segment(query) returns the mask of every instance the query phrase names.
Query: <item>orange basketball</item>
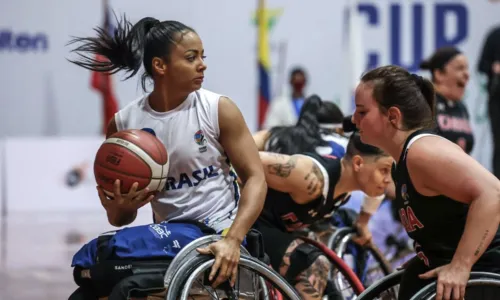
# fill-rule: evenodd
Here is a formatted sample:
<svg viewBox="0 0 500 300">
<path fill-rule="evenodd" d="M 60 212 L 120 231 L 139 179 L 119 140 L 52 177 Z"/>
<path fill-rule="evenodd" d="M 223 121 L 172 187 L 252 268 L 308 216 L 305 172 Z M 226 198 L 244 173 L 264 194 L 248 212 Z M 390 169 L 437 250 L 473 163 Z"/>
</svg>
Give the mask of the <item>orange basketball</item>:
<svg viewBox="0 0 500 300">
<path fill-rule="evenodd" d="M 132 129 L 117 132 L 106 139 L 97 152 L 94 163 L 94 173 L 97 184 L 104 189 L 105 193 L 109 195 L 113 193 L 114 182 L 119 179 L 121 183 L 121 194 L 127 194 L 134 182 L 138 182 L 138 191 L 148 188 L 150 192 L 161 191 L 165 188 L 169 166 L 168 154 L 166 149 L 162 142 L 157 139 L 154 135 L 146 131 L 140 130 Z"/>
</svg>

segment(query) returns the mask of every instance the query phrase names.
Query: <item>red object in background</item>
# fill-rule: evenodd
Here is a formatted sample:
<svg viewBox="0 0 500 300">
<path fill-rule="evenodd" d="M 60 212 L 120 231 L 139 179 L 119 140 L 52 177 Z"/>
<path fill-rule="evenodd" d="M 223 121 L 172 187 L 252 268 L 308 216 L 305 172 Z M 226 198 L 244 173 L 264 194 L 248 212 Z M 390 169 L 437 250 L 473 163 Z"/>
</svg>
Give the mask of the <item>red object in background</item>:
<svg viewBox="0 0 500 300">
<path fill-rule="evenodd" d="M 102 108 L 103 124 L 102 133 L 106 134 L 107 129 L 107 125 L 114 115 L 118 110 L 118 103 L 114 93 L 112 82 L 112 77 L 110 74 L 97 72 L 92 72 L 91 83 L 92 88 L 99 92 L 102 98 Z M 97 54 L 96 60 L 103 61 L 105 58 Z"/>
<path fill-rule="evenodd" d="M 112 78 L 111 74 L 105 73 L 96 72 L 92 72 L 91 79 L 91 87 L 100 93 L 102 98 L 102 117 L 103 115 L 102 133 L 106 134 L 108 124 L 118 110 L 118 102 L 115 96 L 113 87 L 112 82 Z M 108 0 L 103 0 L 104 12 L 104 20 L 103 27 L 112 35 L 114 35 L 114 27 L 111 22 L 111 12 L 110 8 L 108 4 Z M 107 59 L 101 55 L 97 55 L 96 58 L 97 61 L 104 61 Z"/>
</svg>

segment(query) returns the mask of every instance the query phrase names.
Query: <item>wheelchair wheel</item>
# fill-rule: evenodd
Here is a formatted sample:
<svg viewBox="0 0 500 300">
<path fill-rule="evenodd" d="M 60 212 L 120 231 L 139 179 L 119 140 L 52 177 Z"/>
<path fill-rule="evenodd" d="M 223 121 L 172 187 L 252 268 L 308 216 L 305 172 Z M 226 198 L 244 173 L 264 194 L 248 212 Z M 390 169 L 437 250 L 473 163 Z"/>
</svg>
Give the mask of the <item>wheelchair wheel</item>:
<svg viewBox="0 0 500 300">
<path fill-rule="evenodd" d="M 489 300 L 498 299 L 498 295 L 500 292 L 500 275 L 498 274 L 482 272 L 471 272 L 469 282 L 468 280 L 467 286 L 466 295 L 465 299 L 480 299 Z M 436 295 L 436 287 L 437 283 L 435 282 L 428 285 L 414 295 L 410 300 L 428 300 L 435 299 Z M 488 289 L 488 291 L 483 290 L 481 289 Z"/>
<path fill-rule="evenodd" d="M 354 229 L 350 227 L 345 227 L 339 229 L 331 235 L 328 241 L 328 246 L 351 268 L 362 283 L 365 288 L 369 286 L 377 280 L 392 273 L 392 268 L 383 255 L 375 246 L 368 246 L 363 248 L 354 244 L 351 240 L 354 233 Z M 356 293 L 350 288 L 348 279 L 341 273 L 334 269 L 329 273 L 329 279 L 334 283 L 338 290 L 342 292 L 344 298 L 352 298 Z M 397 290 L 392 293 L 397 294 Z"/>
<path fill-rule="evenodd" d="M 367 252 L 370 255 L 368 260 L 364 262 L 364 266 L 357 266 L 357 274 L 360 279 L 363 283 L 365 287 L 370 285 L 377 280 L 388 275 L 392 273 L 392 268 L 389 262 L 385 258 L 381 252 L 375 245 L 370 245 L 363 248 L 363 250 Z M 350 228 L 344 228 L 340 234 L 337 234 L 336 240 L 336 244 L 331 245 L 336 254 L 343 259 L 348 252 L 348 248 L 351 240 L 354 234 L 354 229 Z M 373 275 L 378 272 L 379 270 L 382 276 L 373 280 L 368 278 L 367 279 L 368 275 Z"/>
<path fill-rule="evenodd" d="M 332 233 L 328 239 L 327 246 L 331 249 L 333 250 L 340 240 L 342 238 L 346 235 L 354 232 L 352 228 L 348 227 L 343 227 L 345 228 L 338 228 Z"/>
<path fill-rule="evenodd" d="M 229 283 L 225 282 L 215 289 L 211 288 L 211 284 L 208 279 L 208 272 L 215 261 L 213 257 L 199 255 L 186 262 L 173 277 L 166 296 L 166 300 L 188 299 L 192 297 L 200 296 L 211 299 L 267 299 L 271 300 L 278 299 L 284 299 L 299 300 L 300 298 L 294 288 L 285 281 L 280 275 L 260 261 L 252 257 L 242 255 L 239 264 L 238 277 L 234 287 L 230 287 Z"/>
<path fill-rule="evenodd" d="M 389 275 L 381 279 L 369 287 L 362 293 L 358 296 L 357 300 L 373 300 L 377 299 L 388 300 L 393 300 L 397 299 L 397 290 L 396 288 L 399 284 L 403 276 L 404 270 L 400 270 Z"/>
</svg>

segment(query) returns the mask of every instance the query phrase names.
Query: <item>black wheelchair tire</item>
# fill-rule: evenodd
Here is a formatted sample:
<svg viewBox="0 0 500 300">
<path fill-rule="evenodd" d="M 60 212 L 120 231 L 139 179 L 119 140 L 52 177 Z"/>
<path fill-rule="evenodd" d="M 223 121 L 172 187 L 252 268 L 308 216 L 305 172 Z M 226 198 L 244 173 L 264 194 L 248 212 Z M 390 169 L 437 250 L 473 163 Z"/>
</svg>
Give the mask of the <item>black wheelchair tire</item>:
<svg viewBox="0 0 500 300">
<path fill-rule="evenodd" d="M 258 270 L 252 269 L 253 272 L 273 283 L 275 288 L 283 295 L 283 299 L 300 300 L 300 297 L 295 290 L 283 277 L 259 260 L 251 257 L 241 255 L 239 265 L 244 265 L 249 266 L 257 264 L 269 271 L 270 275 L 259 272 Z M 200 255 L 189 261 L 190 265 L 185 271 L 173 277 L 168 290 L 165 300 L 177 300 L 180 296 L 185 284 L 191 273 L 201 265 L 209 261 L 214 259 L 213 256 L 204 255 Z M 281 284 L 285 288 L 279 288 Z"/>
<path fill-rule="evenodd" d="M 371 300 L 376 299 L 384 292 L 385 292 L 399 284 L 403 276 L 404 270 L 402 270 L 392 273 L 385 277 L 381 279 L 374 284 L 369 287 L 362 293 L 357 297 L 357 300 Z"/>
</svg>

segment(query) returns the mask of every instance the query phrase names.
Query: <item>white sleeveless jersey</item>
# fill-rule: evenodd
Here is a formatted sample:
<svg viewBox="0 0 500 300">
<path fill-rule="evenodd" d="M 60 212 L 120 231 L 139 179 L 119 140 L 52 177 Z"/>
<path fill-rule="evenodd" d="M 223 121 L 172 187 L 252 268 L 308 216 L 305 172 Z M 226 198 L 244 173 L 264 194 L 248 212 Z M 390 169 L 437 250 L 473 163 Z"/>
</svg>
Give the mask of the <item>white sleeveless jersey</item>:
<svg viewBox="0 0 500 300">
<path fill-rule="evenodd" d="M 185 101 L 176 108 L 167 112 L 157 112 L 151 109 L 147 95 L 129 104 L 115 115 L 117 130 L 151 128 L 155 133 L 157 138 L 166 146 L 170 166 L 165 191 L 159 193 L 151 203 L 157 221 L 164 220 L 184 220 L 199 221 L 213 228 L 218 232 L 230 226 L 237 210 L 240 195 L 235 173 L 232 169 L 228 158 L 219 142 L 218 102 L 221 96 L 205 89 L 201 89 L 190 94 Z"/>
</svg>

